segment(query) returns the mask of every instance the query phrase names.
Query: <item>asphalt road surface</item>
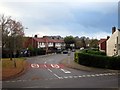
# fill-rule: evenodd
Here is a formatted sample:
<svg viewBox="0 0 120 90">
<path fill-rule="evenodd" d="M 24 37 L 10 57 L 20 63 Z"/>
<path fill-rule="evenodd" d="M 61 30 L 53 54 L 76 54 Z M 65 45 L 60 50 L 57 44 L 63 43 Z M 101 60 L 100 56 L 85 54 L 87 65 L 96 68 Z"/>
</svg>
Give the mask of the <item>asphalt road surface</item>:
<svg viewBox="0 0 120 90">
<path fill-rule="evenodd" d="M 65 58 L 67 58 L 69 63 L 69 61 L 72 57 L 73 59 L 73 52 L 70 57 L 66 54 L 55 54 L 51 55 L 39 56 L 28 58 L 27 59 L 28 63 L 29 61 L 28 69 L 26 73 L 16 78 L 5 81 L 2 82 L 2 87 L 5 88 L 118 88 L 118 73 L 116 72 L 117 73 L 110 71 L 93 71 L 83 71 L 70 68 L 64 66 L 64 65 L 58 63 Z"/>
</svg>

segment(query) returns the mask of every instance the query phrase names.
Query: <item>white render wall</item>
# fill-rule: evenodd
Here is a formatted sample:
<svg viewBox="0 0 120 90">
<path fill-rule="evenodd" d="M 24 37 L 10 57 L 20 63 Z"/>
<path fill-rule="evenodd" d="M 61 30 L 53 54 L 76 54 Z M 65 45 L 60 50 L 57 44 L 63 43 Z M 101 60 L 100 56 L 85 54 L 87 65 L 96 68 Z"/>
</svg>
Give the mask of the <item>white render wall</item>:
<svg viewBox="0 0 120 90">
<path fill-rule="evenodd" d="M 45 48 L 47 46 L 45 45 L 46 43 L 39 42 L 38 41 L 38 46 L 36 47 L 41 48 Z M 64 43 L 55 43 L 55 47 L 58 48 L 62 48 L 60 47 L 64 46 Z M 52 42 L 51 43 L 47 43 L 48 44 L 48 47 L 53 47 L 54 45 Z"/>
<path fill-rule="evenodd" d="M 107 41 L 107 45 L 106 43 L 107 47 L 107 56 L 111 56 L 116 55 L 117 50 L 118 51 L 118 55 L 120 55 L 120 49 L 119 52 L 117 47 L 119 43 L 120 45 L 120 31 L 116 30 Z M 118 43 L 117 40 L 117 36 L 118 38 Z"/>
<path fill-rule="evenodd" d="M 42 42 L 38 42 L 38 48 L 45 48 L 46 46 L 44 45 L 46 44 Z"/>
</svg>

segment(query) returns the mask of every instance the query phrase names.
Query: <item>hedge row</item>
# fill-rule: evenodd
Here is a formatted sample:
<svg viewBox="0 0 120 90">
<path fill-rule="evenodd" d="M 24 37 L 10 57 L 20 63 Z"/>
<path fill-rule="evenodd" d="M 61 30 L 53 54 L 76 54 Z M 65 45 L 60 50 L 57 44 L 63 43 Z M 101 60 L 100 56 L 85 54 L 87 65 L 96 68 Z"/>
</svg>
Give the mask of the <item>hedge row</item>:
<svg viewBox="0 0 120 90">
<path fill-rule="evenodd" d="M 85 53 L 75 53 L 75 62 L 79 63 L 79 64 L 88 66 L 93 67 L 101 68 L 112 69 L 120 70 L 120 57 L 111 57 L 98 55 Z"/>
<path fill-rule="evenodd" d="M 12 51 L 11 53 L 10 50 L 2 50 L 2 58 L 10 58 L 10 54 L 12 53 L 12 57 L 17 57 L 15 58 L 22 57 L 27 57 L 31 56 L 44 55 L 46 54 L 46 51 L 44 49 L 40 49 L 34 48 L 36 49 L 29 50 L 17 51 L 15 56 Z M 26 52 L 26 53 L 25 54 L 25 52 Z"/>
<path fill-rule="evenodd" d="M 88 49 L 80 51 L 83 53 L 85 53 L 97 55 L 102 55 L 106 56 L 106 53 L 104 52 L 99 51 L 95 50 Z"/>
<path fill-rule="evenodd" d="M 34 48 L 36 49 L 28 50 L 29 53 L 26 54 L 29 54 L 30 52 L 30 56 L 43 55 L 47 54 L 45 53 L 47 52 L 43 49 L 42 49 Z"/>
</svg>

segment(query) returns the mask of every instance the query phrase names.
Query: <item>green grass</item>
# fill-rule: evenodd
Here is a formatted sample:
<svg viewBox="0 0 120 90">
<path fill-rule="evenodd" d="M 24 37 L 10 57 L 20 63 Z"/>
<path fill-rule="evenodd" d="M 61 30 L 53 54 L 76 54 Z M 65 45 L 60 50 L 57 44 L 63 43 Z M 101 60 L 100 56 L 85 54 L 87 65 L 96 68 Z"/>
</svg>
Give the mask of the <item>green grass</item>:
<svg viewBox="0 0 120 90">
<path fill-rule="evenodd" d="M 13 58 L 13 60 L 10 60 L 10 58 L 6 58 L 2 59 L 2 68 L 14 68 L 14 59 L 17 67 L 22 67 L 23 61 L 26 59 L 22 58 Z"/>
<path fill-rule="evenodd" d="M 25 58 L 13 58 L 13 60 L 10 60 L 9 58 L 5 58 L 1 60 L 2 62 L 2 78 L 3 80 L 14 76 L 21 72 L 26 66 L 27 64 L 25 60 Z M 15 60 L 16 66 L 15 68 L 14 64 L 14 60 Z"/>
</svg>

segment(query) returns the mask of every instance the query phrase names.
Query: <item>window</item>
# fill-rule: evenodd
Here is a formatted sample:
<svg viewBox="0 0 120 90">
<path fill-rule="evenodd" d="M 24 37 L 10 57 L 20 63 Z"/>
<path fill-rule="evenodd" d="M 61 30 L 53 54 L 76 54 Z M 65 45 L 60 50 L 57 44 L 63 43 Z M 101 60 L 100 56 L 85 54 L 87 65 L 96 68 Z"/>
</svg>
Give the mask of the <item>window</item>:
<svg viewBox="0 0 120 90">
<path fill-rule="evenodd" d="M 120 44 L 118 44 L 118 50 L 120 50 Z"/>
<path fill-rule="evenodd" d="M 117 44 L 115 44 L 115 49 L 117 46 Z"/>
</svg>

